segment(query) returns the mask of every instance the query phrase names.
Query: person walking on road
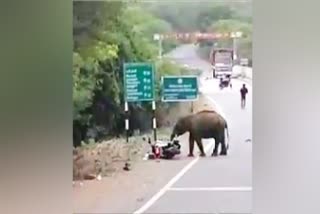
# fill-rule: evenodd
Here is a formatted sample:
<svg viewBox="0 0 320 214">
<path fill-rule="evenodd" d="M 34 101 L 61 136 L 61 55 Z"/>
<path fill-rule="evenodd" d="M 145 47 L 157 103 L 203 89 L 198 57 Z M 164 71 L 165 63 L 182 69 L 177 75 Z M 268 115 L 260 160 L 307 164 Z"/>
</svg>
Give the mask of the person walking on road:
<svg viewBox="0 0 320 214">
<path fill-rule="evenodd" d="M 241 97 L 241 108 L 244 109 L 246 104 L 246 94 L 248 93 L 248 89 L 246 88 L 245 84 L 243 84 L 241 90 L 240 89 Z"/>
</svg>

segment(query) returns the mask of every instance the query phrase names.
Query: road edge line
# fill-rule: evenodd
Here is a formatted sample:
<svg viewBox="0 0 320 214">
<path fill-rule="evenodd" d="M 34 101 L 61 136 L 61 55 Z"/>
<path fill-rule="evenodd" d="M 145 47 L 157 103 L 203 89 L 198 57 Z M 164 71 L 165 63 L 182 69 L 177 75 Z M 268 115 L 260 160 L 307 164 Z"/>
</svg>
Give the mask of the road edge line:
<svg viewBox="0 0 320 214">
<path fill-rule="evenodd" d="M 214 105 L 216 109 L 221 116 L 226 119 L 226 115 L 223 111 L 219 104 L 212 98 L 208 95 L 204 94 L 207 99 L 211 101 Z"/>
</svg>

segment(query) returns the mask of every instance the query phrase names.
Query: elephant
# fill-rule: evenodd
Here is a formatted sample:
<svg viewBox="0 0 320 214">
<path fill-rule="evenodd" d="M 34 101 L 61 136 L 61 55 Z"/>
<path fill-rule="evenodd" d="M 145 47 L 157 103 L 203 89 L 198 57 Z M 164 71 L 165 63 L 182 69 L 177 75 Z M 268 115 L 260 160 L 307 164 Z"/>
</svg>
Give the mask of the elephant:
<svg viewBox="0 0 320 214">
<path fill-rule="evenodd" d="M 218 147 L 221 142 L 221 150 L 220 155 L 227 155 L 227 150 L 229 149 L 229 145 L 226 145 L 226 140 L 225 129 L 227 132 L 227 136 L 229 141 L 229 133 L 227 121 L 218 113 L 216 111 L 208 110 L 204 110 L 197 113 L 188 115 L 180 118 L 178 120 L 173 128 L 172 133 L 170 137 L 171 141 L 176 137 L 180 136 L 189 131 L 189 152 L 188 156 L 193 157 L 194 142 L 195 140 L 200 151 L 200 156 L 206 156 L 202 143 L 202 139 L 214 138 L 215 142 L 215 146 L 211 155 L 212 156 L 218 156 Z"/>
</svg>

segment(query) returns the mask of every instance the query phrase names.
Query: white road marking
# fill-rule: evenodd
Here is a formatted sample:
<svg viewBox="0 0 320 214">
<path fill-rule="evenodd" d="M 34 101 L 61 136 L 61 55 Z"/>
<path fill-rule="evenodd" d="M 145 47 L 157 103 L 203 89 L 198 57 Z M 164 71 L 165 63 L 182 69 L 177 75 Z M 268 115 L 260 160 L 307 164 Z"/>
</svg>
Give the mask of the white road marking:
<svg viewBox="0 0 320 214">
<path fill-rule="evenodd" d="M 134 214 L 141 214 L 143 213 L 153 205 L 156 201 L 160 199 L 162 195 L 170 189 L 186 172 L 191 169 L 191 167 L 197 163 L 201 157 L 197 156 L 199 157 L 195 157 L 195 159 L 190 162 L 176 175 L 158 192 L 148 201 L 140 208 L 133 213 Z M 212 148 L 214 144 L 214 140 L 210 140 L 210 142 L 206 145 L 204 150 L 207 152 Z"/>
<path fill-rule="evenodd" d="M 216 109 L 216 110 L 223 118 L 227 119 L 226 116 L 226 114 L 225 114 L 220 106 L 214 99 L 207 95 L 207 97 L 206 95 L 207 99 L 209 99 L 214 105 Z"/>
<path fill-rule="evenodd" d="M 173 188 L 169 188 L 168 191 L 221 191 L 225 192 L 228 191 L 234 192 L 243 191 L 252 191 L 252 187 L 194 187 L 196 188 L 188 187 L 184 188 L 183 186 L 182 188 L 176 187 L 171 187 Z"/>
</svg>

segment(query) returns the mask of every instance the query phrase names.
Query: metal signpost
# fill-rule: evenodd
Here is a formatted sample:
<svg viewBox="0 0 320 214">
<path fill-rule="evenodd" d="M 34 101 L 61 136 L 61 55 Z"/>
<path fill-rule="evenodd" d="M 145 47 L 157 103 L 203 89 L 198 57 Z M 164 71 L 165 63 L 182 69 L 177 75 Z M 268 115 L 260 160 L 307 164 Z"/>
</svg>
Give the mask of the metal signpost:
<svg viewBox="0 0 320 214">
<path fill-rule="evenodd" d="M 162 57 L 162 40 L 164 36 L 160 34 L 154 34 L 154 35 L 153 39 L 157 41 L 158 41 L 158 52 L 159 50 L 158 56 L 161 61 Z"/>
<path fill-rule="evenodd" d="M 237 52 L 237 39 L 242 37 L 243 33 L 239 31 L 237 32 L 232 32 L 230 36 L 232 39 L 233 37 L 233 45 L 234 55 L 233 57 L 235 61 L 236 61 L 238 57 L 236 56 L 238 55 Z"/>
<path fill-rule="evenodd" d="M 124 89 L 125 112 L 126 116 L 125 122 L 126 136 L 126 141 L 128 144 L 129 138 L 129 124 L 128 103 L 133 102 L 152 101 L 153 117 L 152 124 L 153 122 L 154 137 L 156 142 L 156 126 L 155 111 L 156 107 L 154 97 L 154 89 L 155 85 L 154 80 L 155 76 L 154 71 L 154 65 L 150 63 L 125 63 L 123 67 Z M 126 161 L 125 168 L 128 164 Z"/>
<path fill-rule="evenodd" d="M 127 143 L 128 141 L 129 129 L 128 106 L 128 102 L 152 101 L 153 113 L 153 122 L 154 136 L 156 141 L 156 130 L 155 111 L 156 105 L 155 107 L 154 94 L 154 65 L 150 63 L 125 63 L 123 68 L 124 74 L 124 78 L 125 110 L 126 116 L 125 125 L 127 137 Z"/>
<path fill-rule="evenodd" d="M 124 89 L 125 99 L 125 107 L 126 117 L 125 126 L 127 134 L 127 143 L 128 141 L 129 124 L 128 111 L 128 102 L 152 101 L 153 117 L 153 121 L 154 137 L 156 141 L 156 124 L 155 113 L 156 107 L 154 97 L 154 69 L 154 65 L 150 63 L 124 63 L 124 85 L 125 91 Z"/>
</svg>

